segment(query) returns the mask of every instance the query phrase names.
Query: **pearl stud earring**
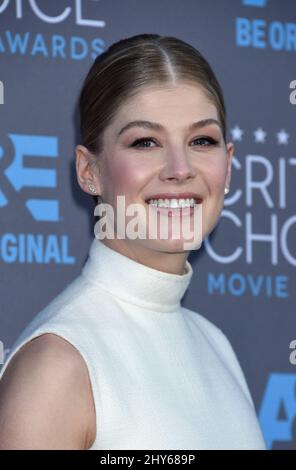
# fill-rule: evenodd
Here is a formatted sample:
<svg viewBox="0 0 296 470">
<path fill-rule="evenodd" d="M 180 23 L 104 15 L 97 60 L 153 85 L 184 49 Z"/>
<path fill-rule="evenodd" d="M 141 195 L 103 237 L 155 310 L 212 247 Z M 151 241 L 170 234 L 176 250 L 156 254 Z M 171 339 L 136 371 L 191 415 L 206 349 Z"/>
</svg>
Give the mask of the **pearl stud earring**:
<svg viewBox="0 0 296 470">
<path fill-rule="evenodd" d="M 225 187 L 224 192 L 225 195 L 228 194 L 229 190 L 229 188 Z"/>
</svg>

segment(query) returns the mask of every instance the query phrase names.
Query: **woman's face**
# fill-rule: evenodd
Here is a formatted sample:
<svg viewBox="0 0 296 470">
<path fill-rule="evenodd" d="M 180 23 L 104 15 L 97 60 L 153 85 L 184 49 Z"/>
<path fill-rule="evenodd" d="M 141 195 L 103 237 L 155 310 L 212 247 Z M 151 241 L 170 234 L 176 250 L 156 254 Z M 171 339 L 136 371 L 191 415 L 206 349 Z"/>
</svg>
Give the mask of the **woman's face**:
<svg viewBox="0 0 296 470">
<path fill-rule="evenodd" d="M 200 87 L 186 83 L 178 86 L 155 86 L 146 88 L 123 104 L 112 123 L 104 132 L 104 150 L 98 161 L 99 170 L 93 175 L 92 181 L 97 190 L 97 194 L 101 194 L 104 202 L 112 205 L 116 216 L 116 197 L 120 195 L 125 196 L 125 207 L 135 202 L 144 206 L 147 219 L 147 228 L 149 224 L 147 198 L 164 193 L 194 193 L 202 198 L 202 240 L 210 233 L 217 222 L 224 203 L 224 188 L 230 184 L 231 159 L 233 152 L 233 144 L 225 145 L 220 127 L 215 122 L 199 127 L 191 128 L 192 124 L 207 119 L 219 120 L 217 110 Z M 170 235 L 167 240 L 150 238 L 133 240 L 133 244 L 137 243 L 143 247 L 166 252 L 180 251 L 184 240 L 175 240 Z M 159 128 L 135 125 L 123 130 L 131 121 L 147 121 L 158 124 Z M 182 217 L 192 217 L 190 214 Z M 127 221 L 133 217 L 127 217 Z"/>
</svg>

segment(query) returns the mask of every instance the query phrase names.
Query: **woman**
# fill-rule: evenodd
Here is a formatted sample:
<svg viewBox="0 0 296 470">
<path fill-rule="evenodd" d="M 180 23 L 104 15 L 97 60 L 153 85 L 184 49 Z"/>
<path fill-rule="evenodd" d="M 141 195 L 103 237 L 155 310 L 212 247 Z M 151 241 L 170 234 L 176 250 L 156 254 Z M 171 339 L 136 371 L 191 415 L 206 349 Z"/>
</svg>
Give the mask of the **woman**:
<svg viewBox="0 0 296 470">
<path fill-rule="evenodd" d="M 34 318 L 16 341 L 1 372 L 0 401 L 0 448 L 9 449 L 265 449 L 264 443 L 249 390 L 235 354 L 223 332 L 198 313 L 182 307 L 180 302 L 192 278 L 192 267 L 187 259 L 190 250 L 184 248 L 186 239 L 183 232 L 175 239 L 171 224 L 164 239 L 157 228 L 157 237 L 146 237 L 153 224 L 182 219 L 192 227 L 197 207 L 202 207 L 202 223 L 197 226 L 203 240 L 216 225 L 229 187 L 233 144 L 225 142 L 226 120 L 222 91 L 210 66 L 197 50 L 179 39 L 151 34 L 144 34 L 118 41 L 95 60 L 84 82 L 80 97 L 81 144 L 76 146 L 76 166 L 78 183 L 82 189 L 114 210 L 114 237 L 100 237 L 104 225 L 96 226 L 96 236 L 91 245 L 88 259 L 79 277 Z M 119 237 L 117 217 L 122 212 L 117 196 L 124 196 L 125 207 L 136 204 L 143 209 L 138 220 L 141 228 L 145 227 L 144 237 Z M 133 219 L 127 212 L 124 221 L 126 230 Z M 109 215 L 107 219 L 110 227 L 113 218 Z"/>
</svg>

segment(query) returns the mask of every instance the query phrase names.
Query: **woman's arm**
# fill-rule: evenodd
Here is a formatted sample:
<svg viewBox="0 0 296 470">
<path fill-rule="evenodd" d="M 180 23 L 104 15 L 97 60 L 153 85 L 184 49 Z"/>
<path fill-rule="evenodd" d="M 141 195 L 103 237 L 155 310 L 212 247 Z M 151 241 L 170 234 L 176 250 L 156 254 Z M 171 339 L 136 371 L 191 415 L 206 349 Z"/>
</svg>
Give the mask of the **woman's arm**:
<svg viewBox="0 0 296 470">
<path fill-rule="evenodd" d="M 17 449 L 89 449 L 95 437 L 95 411 L 90 383 L 87 368 L 79 352 L 69 342 L 54 334 L 46 333 L 28 342 L 15 354 L 3 375 L 0 384 L 0 450 Z"/>
</svg>

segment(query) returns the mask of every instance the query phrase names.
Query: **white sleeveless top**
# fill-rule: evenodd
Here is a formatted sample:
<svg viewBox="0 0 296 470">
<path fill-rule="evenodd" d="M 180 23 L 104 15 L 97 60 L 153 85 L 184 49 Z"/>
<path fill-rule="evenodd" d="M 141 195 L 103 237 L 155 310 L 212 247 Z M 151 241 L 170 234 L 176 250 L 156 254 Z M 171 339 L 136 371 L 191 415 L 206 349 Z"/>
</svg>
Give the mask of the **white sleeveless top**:
<svg viewBox="0 0 296 470">
<path fill-rule="evenodd" d="M 100 239 L 94 239 L 91 244 L 88 258 L 80 275 L 61 292 L 49 305 L 33 318 L 14 343 L 0 373 L 1 377 L 13 355 L 28 341 L 44 333 L 55 333 L 68 341 L 78 349 L 88 368 L 96 412 L 96 438 L 90 449 L 194 450 L 211 449 L 266 449 L 256 415 L 252 399 L 242 371 L 232 348 L 222 331 L 200 314 L 183 307 L 180 302 L 190 282 L 193 272 L 191 264 L 186 260 L 186 274 L 179 275 L 156 270 L 133 260 L 108 247 Z"/>
</svg>

